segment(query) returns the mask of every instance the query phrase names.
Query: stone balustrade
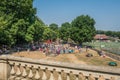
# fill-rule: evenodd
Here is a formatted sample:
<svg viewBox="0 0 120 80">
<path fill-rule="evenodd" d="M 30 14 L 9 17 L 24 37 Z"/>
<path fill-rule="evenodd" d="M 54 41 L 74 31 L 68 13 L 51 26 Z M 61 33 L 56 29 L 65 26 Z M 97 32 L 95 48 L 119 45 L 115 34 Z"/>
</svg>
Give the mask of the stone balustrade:
<svg viewBox="0 0 120 80">
<path fill-rule="evenodd" d="M 18 57 L 7 55 L 3 55 L 1 56 L 0 57 L 0 80 L 120 80 L 120 68 L 108 67 L 101 67 L 88 65 L 78 64 L 68 63 L 52 61 L 49 61 L 41 59 L 37 60 L 38 59 L 31 59 L 22 57 Z"/>
</svg>

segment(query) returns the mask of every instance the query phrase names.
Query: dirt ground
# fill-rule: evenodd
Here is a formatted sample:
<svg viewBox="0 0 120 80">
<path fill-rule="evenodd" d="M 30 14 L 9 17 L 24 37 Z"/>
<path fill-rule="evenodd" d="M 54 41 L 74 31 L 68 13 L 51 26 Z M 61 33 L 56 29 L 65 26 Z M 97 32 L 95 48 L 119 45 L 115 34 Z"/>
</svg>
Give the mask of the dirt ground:
<svg viewBox="0 0 120 80">
<path fill-rule="evenodd" d="M 43 53 L 39 51 L 31 51 L 29 52 L 25 51 L 17 53 L 13 53 L 12 55 L 17 56 L 30 58 L 37 59 L 42 59 L 54 61 L 66 62 L 78 64 L 87 64 L 99 66 L 99 65 L 102 66 L 108 66 L 108 63 L 111 61 L 117 62 L 118 66 L 116 67 L 120 67 L 120 61 L 117 61 L 106 56 L 107 57 L 103 57 L 99 56 L 97 52 L 93 50 L 89 49 L 86 53 L 86 50 L 85 49 L 81 49 L 83 50 L 79 53 L 76 53 L 62 54 L 55 56 L 47 56 Z M 86 57 L 87 52 L 88 53 L 93 54 L 93 57 Z"/>
</svg>

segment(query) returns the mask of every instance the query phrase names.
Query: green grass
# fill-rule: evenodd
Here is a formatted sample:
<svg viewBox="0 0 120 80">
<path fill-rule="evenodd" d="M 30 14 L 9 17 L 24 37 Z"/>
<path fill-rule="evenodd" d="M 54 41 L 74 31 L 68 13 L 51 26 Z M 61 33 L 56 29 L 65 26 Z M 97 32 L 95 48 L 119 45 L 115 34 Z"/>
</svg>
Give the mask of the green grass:
<svg viewBox="0 0 120 80">
<path fill-rule="evenodd" d="M 83 45 L 89 45 L 97 49 L 102 49 L 112 53 L 120 55 L 120 42 L 104 42 L 100 41 L 102 42 L 93 42 L 83 43 Z"/>
<path fill-rule="evenodd" d="M 83 61 L 90 65 L 101 66 L 109 66 L 108 63 L 112 61 L 117 63 L 118 64 L 117 68 L 118 66 L 120 69 L 120 61 L 118 61 L 108 58 L 104 58 L 99 56 L 87 57 L 86 57 L 84 53 L 84 55 L 82 54 L 75 54 L 76 57 L 81 61 Z"/>
</svg>

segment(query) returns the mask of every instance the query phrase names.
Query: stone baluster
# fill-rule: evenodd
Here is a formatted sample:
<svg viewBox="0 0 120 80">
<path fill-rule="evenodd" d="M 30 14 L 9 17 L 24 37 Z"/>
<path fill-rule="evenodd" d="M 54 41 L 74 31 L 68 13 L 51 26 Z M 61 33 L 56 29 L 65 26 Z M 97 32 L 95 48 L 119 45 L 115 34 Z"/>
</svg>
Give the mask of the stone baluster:
<svg viewBox="0 0 120 80">
<path fill-rule="evenodd" d="M 54 76 L 53 75 L 53 71 L 51 71 L 50 75 L 50 79 L 48 80 L 55 80 Z"/>
<path fill-rule="evenodd" d="M 37 80 L 41 79 L 40 78 L 39 69 L 40 68 L 36 69 L 35 76 L 34 78 Z"/>
<path fill-rule="evenodd" d="M 58 80 L 62 80 L 61 73 L 60 71 L 58 74 Z"/>
<path fill-rule="evenodd" d="M 92 74 L 89 74 L 88 79 L 89 80 L 95 80 L 95 79 Z"/>
<path fill-rule="evenodd" d="M 42 80 L 47 80 L 46 71 L 47 70 L 43 70 L 43 73 Z"/>
<path fill-rule="evenodd" d="M 38 70 L 39 68 L 40 80 L 42 80 L 43 75 L 43 71 L 39 66 Z"/>
<path fill-rule="evenodd" d="M 51 71 L 47 69 L 49 68 L 46 68 L 45 70 L 45 71 L 47 79 L 48 80 L 50 79 L 51 75 Z"/>
<path fill-rule="evenodd" d="M 16 73 L 14 68 L 15 64 L 14 62 L 11 66 L 10 76 L 9 80 L 11 80 L 15 79 L 15 73 Z"/>
<path fill-rule="evenodd" d="M 79 80 L 79 79 L 76 75 L 76 79 L 74 80 Z"/>
<path fill-rule="evenodd" d="M 69 77 L 71 78 L 68 80 L 75 80 L 76 78 L 72 71 L 70 71 Z"/>
<path fill-rule="evenodd" d="M 111 77 L 110 80 L 116 80 L 115 77 Z"/>
<path fill-rule="evenodd" d="M 20 68 L 21 64 L 20 64 L 16 66 L 16 76 L 15 80 L 20 80 L 21 78 L 21 72 Z"/>
<path fill-rule="evenodd" d="M 85 80 L 85 75 L 84 77 L 83 73 L 80 72 L 78 76 L 78 79 L 81 80 Z"/>
<path fill-rule="evenodd" d="M 33 70 L 32 72 L 33 66 L 32 66 L 28 69 L 31 69 L 29 71 L 28 78 L 31 79 L 32 79 L 34 75 L 33 74 Z"/>
<path fill-rule="evenodd" d="M 67 75 L 64 71 L 63 69 L 61 72 L 61 74 L 62 80 L 67 80 Z"/>
<path fill-rule="evenodd" d="M 67 76 L 67 80 L 70 80 L 70 74 L 68 72 Z"/>
<path fill-rule="evenodd" d="M 27 80 L 27 73 L 26 69 L 27 65 L 23 66 L 22 78 L 22 80 Z"/>
<path fill-rule="evenodd" d="M 74 80 L 79 80 L 78 74 L 77 76 L 76 74 L 76 79 Z"/>
<path fill-rule="evenodd" d="M 99 75 L 99 76 L 98 80 L 104 80 L 106 79 L 102 76 L 104 75 Z"/>
<path fill-rule="evenodd" d="M 58 77 L 59 77 L 59 73 L 55 70 L 57 69 L 53 69 L 53 74 L 54 80 L 59 80 Z"/>
</svg>

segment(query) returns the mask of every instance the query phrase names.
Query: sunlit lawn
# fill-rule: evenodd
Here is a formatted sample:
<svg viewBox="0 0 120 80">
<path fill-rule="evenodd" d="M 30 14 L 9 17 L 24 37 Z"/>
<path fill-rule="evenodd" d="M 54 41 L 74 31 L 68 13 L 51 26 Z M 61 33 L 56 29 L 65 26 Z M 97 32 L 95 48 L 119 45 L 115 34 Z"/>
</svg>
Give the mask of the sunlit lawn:
<svg viewBox="0 0 120 80">
<path fill-rule="evenodd" d="M 112 61 L 117 62 L 118 66 L 116 66 L 120 68 L 120 61 L 117 61 L 108 57 L 103 57 L 99 56 L 97 52 L 89 49 L 87 53 L 86 51 L 85 53 L 85 48 L 84 50 L 83 48 L 81 53 L 76 53 L 62 54 L 59 55 L 54 57 L 46 56 L 44 55 L 46 54 L 41 53 L 38 51 L 34 51 L 27 53 L 29 52 L 24 52 L 16 53 L 12 54 L 12 55 L 25 57 L 37 59 L 44 59 L 54 61 L 66 62 L 78 64 L 86 64 L 98 66 L 109 66 L 108 63 Z M 88 53 L 93 54 L 93 57 L 86 57 L 86 54 Z"/>
</svg>

